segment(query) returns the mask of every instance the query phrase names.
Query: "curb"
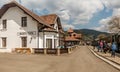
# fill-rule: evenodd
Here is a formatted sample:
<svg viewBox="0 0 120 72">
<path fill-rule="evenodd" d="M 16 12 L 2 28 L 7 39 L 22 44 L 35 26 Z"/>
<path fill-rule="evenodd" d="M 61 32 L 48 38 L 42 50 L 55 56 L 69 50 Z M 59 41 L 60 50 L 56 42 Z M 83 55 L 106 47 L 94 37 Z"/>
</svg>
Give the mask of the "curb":
<svg viewBox="0 0 120 72">
<path fill-rule="evenodd" d="M 117 64 L 101 56 L 94 52 L 92 49 L 88 48 L 94 55 L 102 60 L 116 68 L 116 69 L 120 70 L 120 65 Z"/>
</svg>

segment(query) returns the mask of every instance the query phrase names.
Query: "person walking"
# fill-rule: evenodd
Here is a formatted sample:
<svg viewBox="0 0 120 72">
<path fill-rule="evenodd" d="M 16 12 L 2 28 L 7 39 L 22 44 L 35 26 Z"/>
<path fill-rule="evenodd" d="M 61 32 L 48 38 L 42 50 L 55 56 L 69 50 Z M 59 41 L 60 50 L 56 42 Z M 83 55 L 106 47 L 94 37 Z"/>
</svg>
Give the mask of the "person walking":
<svg viewBox="0 0 120 72">
<path fill-rule="evenodd" d="M 111 57 L 115 57 L 115 51 L 117 50 L 117 46 L 116 46 L 115 42 L 113 42 L 111 48 L 112 52 L 111 53 Z"/>
<path fill-rule="evenodd" d="M 101 52 L 103 52 L 103 41 L 101 39 L 99 43 Z"/>
</svg>

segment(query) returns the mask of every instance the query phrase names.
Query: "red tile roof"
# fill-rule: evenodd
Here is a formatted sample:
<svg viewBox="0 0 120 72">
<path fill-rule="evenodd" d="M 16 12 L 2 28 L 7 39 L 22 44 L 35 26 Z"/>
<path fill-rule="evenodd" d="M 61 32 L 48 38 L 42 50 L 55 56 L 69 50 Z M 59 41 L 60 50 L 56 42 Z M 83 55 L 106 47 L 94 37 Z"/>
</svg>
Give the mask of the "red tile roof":
<svg viewBox="0 0 120 72">
<path fill-rule="evenodd" d="M 72 28 L 68 28 L 70 29 L 66 32 L 70 33 L 74 32 Z"/>
<path fill-rule="evenodd" d="M 50 14 L 48 15 L 40 16 L 41 19 L 48 24 L 55 24 L 55 20 L 56 21 L 58 16 L 55 14 Z"/>
<path fill-rule="evenodd" d="M 67 36 L 65 39 L 65 41 L 80 41 L 80 40 L 73 37 Z"/>
<path fill-rule="evenodd" d="M 77 34 L 75 37 L 75 38 L 80 39 L 81 38 L 81 34 Z"/>
<path fill-rule="evenodd" d="M 80 41 L 80 38 L 82 38 L 82 35 L 80 34 L 75 33 L 72 28 L 68 28 L 70 29 L 68 30 L 69 36 L 67 36 L 65 37 L 65 41 Z"/>
<path fill-rule="evenodd" d="M 64 34 L 64 32 L 62 28 L 61 23 L 57 20 L 60 20 L 59 16 L 55 14 L 48 14 L 50 15 L 46 15 L 40 16 L 41 19 L 49 25 L 53 25 L 57 22 L 59 30 L 59 32 Z M 51 29 L 51 31 L 55 31 L 53 30 Z M 48 30 L 50 30 L 49 28 Z M 47 30 L 47 29 L 46 28 L 46 30 Z"/>
</svg>

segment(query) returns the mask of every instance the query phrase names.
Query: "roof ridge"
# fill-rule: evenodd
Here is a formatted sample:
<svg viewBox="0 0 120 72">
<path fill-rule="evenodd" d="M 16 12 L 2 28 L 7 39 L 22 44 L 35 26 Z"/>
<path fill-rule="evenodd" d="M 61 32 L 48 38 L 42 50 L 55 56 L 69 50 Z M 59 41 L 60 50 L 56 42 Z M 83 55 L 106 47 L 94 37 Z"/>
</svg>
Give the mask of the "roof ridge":
<svg viewBox="0 0 120 72">
<path fill-rule="evenodd" d="M 12 1 L 8 3 L 3 5 L 1 9 L 0 10 L 4 8 L 4 6 L 11 5 L 9 4 L 14 4 L 25 12 L 30 16 L 34 18 L 34 19 L 40 23 L 42 23 L 42 24 L 47 26 L 51 28 L 53 28 L 53 27 L 44 22 L 39 16 L 28 9 L 17 2 L 16 1 Z M 10 8 L 8 6 L 7 9 L 4 10 L 4 11 L 0 13 L 0 17 L 2 17 L 2 13 L 3 15 L 5 11 L 8 11 L 6 10 Z"/>
<path fill-rule="evenodd" d="M 39 17 L 49 16 L 53 15 L 58 16 L 57 14 L 48 14 L 46 15 L 42 15 Z"/>
</svg>

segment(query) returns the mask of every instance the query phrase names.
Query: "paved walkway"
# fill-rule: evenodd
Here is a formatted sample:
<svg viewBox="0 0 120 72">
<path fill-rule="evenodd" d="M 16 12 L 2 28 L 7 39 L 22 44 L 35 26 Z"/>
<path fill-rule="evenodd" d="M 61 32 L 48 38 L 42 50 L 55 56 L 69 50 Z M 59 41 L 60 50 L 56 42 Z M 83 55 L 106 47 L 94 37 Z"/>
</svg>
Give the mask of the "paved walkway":
<svg viewBox="0 0 120 72">
<path fill-rule="evenodd" d="M 119 66 L 120 64 L 120 57 L 119 57 L 116 55 L 115 57 L 111 57 L 111 53 L 107 52 L 106 51 L 106 55 L 104 52 L 98 52 L 97 48 L 94 49 L 94 51 L 92 45 L 91 47 L 90 45 L 89 48 L 93 50 L 93 51 L 99 55 L 104 57 L 105 58 L 114 62 L 118 64 Z"/>
<path fill-rule="evenodd" d="M 0 54 L 0 72 L 120 72 L 120 71 L 119 71 L 113 67 L 101 60 L 92 54 L 90 50 L 85 46 L 81 46 L 79 49 L 75 50 L 72 54 L 68 55 L 57 56 L 41 55 L 24 55 L 8 54 Z"/>
</svg>

